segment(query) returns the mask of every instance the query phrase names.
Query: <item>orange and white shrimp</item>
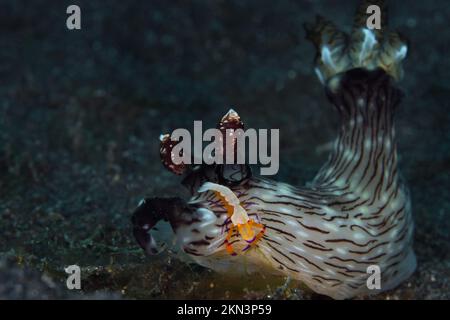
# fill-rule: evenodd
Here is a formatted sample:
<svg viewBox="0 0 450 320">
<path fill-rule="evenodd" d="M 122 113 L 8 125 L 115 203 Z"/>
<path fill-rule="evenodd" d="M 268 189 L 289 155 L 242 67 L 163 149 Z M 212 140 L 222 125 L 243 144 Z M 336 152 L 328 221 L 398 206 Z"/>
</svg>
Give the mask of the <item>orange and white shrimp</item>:
<svg viewBox="0 0 450 320">
<path fill-rule="evenodd" d="M 236 228 L 240 236 L 249 244 L 242 250 L 245 251 L 255 245 L 264 234 L 265 230 L 265 226 L 260 223 L 256 223 L 254 220 L 250 219 L 246 211 L 242 206 L 239 199 L 233 191 L 227 187 L 222 185 L 209 182 L 205 182 L 198 190 L 199 193 L 210 191 L 213 191 L 215 194 L 221 201 L 227 211 L 228 216 L 233 226 L 228 231 L 225 241 L 227 252 L 234 256 L 236 254 L 230 242 L 231 237 L 235 234 Z M 254 228 L 260 229 L 256 235 Z"/>
</svg>

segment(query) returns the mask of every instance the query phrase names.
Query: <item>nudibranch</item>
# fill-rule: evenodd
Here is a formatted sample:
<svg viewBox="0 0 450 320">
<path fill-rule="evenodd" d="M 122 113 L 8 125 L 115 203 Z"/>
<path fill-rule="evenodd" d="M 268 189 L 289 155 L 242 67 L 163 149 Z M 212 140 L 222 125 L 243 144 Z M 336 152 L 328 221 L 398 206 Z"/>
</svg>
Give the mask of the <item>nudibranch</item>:
<svg viewBox="0 0 450 320">
<path fill-rule="evenodd" d="M 144 200 L 133 215 L 134 234 L 140 245 L 149 253 L 155 253 L 155 241 L 148 232 L 161 219 L 169 222 L 183 250 L 199 264 L 221 272 L 247 272 L 258 271 L 284 275 L 303 282 L 315 292 L 339 299 L 371 294 L 393 288 L 410 276 L 416 267 L 416 259 L 412 248 L 413 222 L 408 188 L 399 176 L 394 123 L 394 113 L 400 102 L 402 94 L 395 84 L 402 76 L 401 63 L 407 53 L 407 44 L 397 33 L 387 33 L 385 20 L 382 30 L 370 30 L 365 27 L 365 3 L 359 8 L 350 37 L 341 32 L 330 22 L 322 18 L 317 19 L 316 25 L 306 27 L 309 37 L 317 47 L 316 71 L 330 101 L 337 108 L 342 125 L 329 158 L 308 187 L 296 187 L 280 182 L 253 176 L 247 165 L 204 165 L 175 167 L 170 164 L 170 149 L 176 141 L 170 141 L 170 136 L 162 136 L 162 158 L 168 170 L 186 175 L 182 183 L 193 193 L 188 202 L 178 198 L 153 198 Z M 367 285 L 368 274 L 367 267 L 377 265 L 381 272 L 381 289 L 370 290 Z M 243 128 L 242 122 L 235 110 L 230 112 L 220 121 L 219 128 Z M 382 7 L 382 1 L 374 1 Z"/>
</svg>

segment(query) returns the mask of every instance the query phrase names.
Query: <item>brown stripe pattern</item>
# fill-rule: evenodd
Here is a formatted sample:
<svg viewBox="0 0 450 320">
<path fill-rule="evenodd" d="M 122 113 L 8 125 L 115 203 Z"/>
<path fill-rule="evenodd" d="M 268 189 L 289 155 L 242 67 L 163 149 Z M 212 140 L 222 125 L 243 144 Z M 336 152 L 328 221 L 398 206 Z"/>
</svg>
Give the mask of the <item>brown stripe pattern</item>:
<svg viewBox="0 0 450 320">
<path fill-rule="evenodd" d="M 255 247 L 235 257 L 225 254 L 224 240 L 230 223 L 227 219 L 226 211 L 213 193 L 196 194 L 189 203 L 197 209 L 177 225 L 176 232 L 184 248 L 198 263 L 220 271 L 241 270 L 244 263 L 247 269 L 267 269 L 302 281 L 315 291 L 338 299 L 352 297 L 358 294 L 373 293 L 366 286 L 368 265 L 378 265 L 382 272 L 382 290 L 391 288 L 409 276 L 415 267 L 415 258 L 411 247 L 413 227 L 408 191 L 398 175 L 393 115 L 402 95 L 392 84 L 392 79 L 383 70 L 369 71 L 355 69 L 342 76 L 339 88 L 328 89 L 328 96 L 338 110 L 342 121 L 340 132 L 328 161 L 319 172 L 309 188 L 298 188 L 287 184 L 260 178 L 253 178 L 238 186 L 232 188 L 251 218 L 266 225 L 266 232 Z M 245 247 L 245 243 L 236 232 L 231 241 L 237 252 Z"/>
</svg>

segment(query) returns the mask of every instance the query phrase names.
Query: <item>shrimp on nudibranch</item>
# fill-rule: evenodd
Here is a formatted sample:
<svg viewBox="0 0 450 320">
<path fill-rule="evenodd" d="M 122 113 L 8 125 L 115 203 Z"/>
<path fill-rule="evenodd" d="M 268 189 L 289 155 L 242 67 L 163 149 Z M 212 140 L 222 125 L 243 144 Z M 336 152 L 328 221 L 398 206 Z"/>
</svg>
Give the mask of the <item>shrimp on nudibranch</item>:
<svg viewBox="0 0 450 320">
<path fill-rule="evenodd" d="M 216 197 L 220 199 L 227 211 L 229 219 L 225 223 L 231 222 L 231 226 L 228 231 L 225 241 L 227 251 L 232 255 L 236 255 L 231 243 L 230 240 L 233 236 L 236 228 L 240 235 L 248 244 L 242 251 L 245 251 L 254 246 L 263 235 L 265 231 L 265 225 L 256 222 L 249 217 L 245 209 L 241 206 L 239 198 L 231 190 L 225 186 L 209 182 L 205 182 L 198 190 L 199 193 L 209 191 L 213 191 Z M 255 227 L 260 229 L 256 235 L 254 229 Z"/>
<path fill-rule="evenodd" d="M 267 272 L 286 276 L 301 281 L 316 292 L 338 299 L 370 294 L 394 288 L 410 276 L 416 267 L 416 259 L 412 248 L 413 222 L 408 190 L 399 175 L 394 124 L 394 113 L 403 95 L 394 83 L 402 77 L 401 62 L 407 55 L 407 43 L 395 33 L 387 33 L 385 20 L 382 31 L 367 30 L 360 17 L 366 13 L 363 4 L 358 11 L 351 35 L 346 35 L 325 19 L 319 18 L 316 25 L 307 27 L 308 36 L 317 48 L 316 71 L 330 101 L 337 109 L 340 116 L 341 127 L 328 160 L 308 187 L 296 187 L 283 183 L 253 176 L 248 165 L 228 165 L 172 166 L 170 151 L 175 142 L 166 136 L 162 140 L 163 162 L 167 169 L 185 176 L 182 183 L 192 192 L 190 200 L 155 198 L 146 200 L 136 211 L 133 218 L 135 236 L 140 245 L 150 253 L 157 247 L 155 241 L 147 232 L 161 219 L 169 222 L 183 250 L 199 264 L 220 272 Z M 381 272 L 381 289 L 370 290 L 367 285 L 368 266 L 377 265 Z M 221 129 L 244 127 L 236 111 L 226 113 L 219 125 Z"/>
</svg>

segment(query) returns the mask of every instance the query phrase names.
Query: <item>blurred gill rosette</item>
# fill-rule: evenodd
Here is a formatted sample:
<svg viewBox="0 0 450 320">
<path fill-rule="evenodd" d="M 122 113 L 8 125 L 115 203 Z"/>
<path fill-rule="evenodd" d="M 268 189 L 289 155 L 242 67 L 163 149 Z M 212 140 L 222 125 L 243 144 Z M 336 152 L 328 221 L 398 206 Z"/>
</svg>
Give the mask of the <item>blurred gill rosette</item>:
<svg viewBox="0 0 450 320">
<path fill-rule="evenodd" d="M 337 25 L 318 15 L 314 24 L 306 24 L 307 39 L 313 42 L 317 50 L 317 54 L 315 60 L 315 71 L 320 81 L 325 85 L 330 78 L 336 75 L 354 68 L 364 68 L 368 70 L 373 70 L 377 68 L 381 68 L 398 82 L 403 77 L 402 62 L 406 57 L 408 52 L 407 40 L 398 33 L 389 31 L 387 27 L 387 22 L 388 18 L 386 6 L 384 0 L 363 0 L 359 6 L 355 16 L 353 26 L 350 35 L 338 29 Z M 370 15 L 367 8 L 374 5 L 378 6 L 381 12 L 380 19 L 380 29 L 371 29 L 366 25 Z"/>
</svg>

